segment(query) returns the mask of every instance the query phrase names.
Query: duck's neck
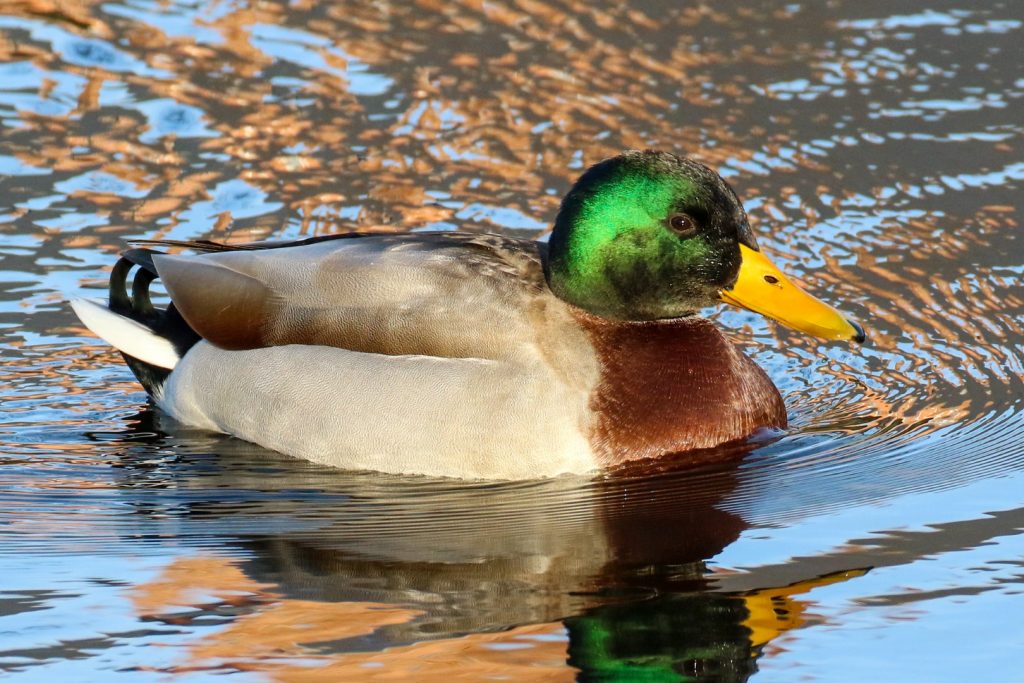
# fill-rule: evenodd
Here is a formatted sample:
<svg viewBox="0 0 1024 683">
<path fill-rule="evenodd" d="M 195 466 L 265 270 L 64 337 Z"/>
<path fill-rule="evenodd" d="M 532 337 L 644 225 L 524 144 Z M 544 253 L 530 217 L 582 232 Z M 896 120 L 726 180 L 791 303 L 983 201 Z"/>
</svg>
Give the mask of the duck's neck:
<svg viewBox="0 0 1024 683">
<path fill-rule="evenodd" d="M 786 412 L 780 394 L 766 374 L 719 331 L 710 321 L 697 317 L 651 322 L 615 322 L 580 313 L 579 317 L 595 348 L 601 365 L 600 380 L 590 399 L 595 418 L 591 430 L 591 442 L 603 466 L 612 466 L 632 460 L 709 447 L 747 437 L 760 428 L 781 428 L 787 424 Z"/>
</svg>

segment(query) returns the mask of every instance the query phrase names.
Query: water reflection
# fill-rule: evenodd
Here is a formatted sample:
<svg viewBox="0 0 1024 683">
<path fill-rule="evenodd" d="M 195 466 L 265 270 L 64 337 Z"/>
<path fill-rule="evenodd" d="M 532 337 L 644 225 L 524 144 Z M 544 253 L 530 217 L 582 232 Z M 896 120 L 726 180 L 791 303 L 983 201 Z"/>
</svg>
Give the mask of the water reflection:
<svg viewBox="0 0 1024 683">
<path fill-rule="evenodd" d="M 236 528 L 238 536 L 220 538 L 244 551 L 244 560 L 188 557 L 170 565 L 154 580 L 131 590 L 139 617 L 170 625 L 193 626 L 213 620 L 228 622 L 228 629 L 196 641 L 172 670 L 244 670 L 255 665 L 282 680 L 351 675 L 368 667 L 382 667 L 391 676 L 416 673 L 440 676 L 455 664 L 474 676 L 518 671 L 514 653 L 527 649 L 521 674 L 528 679 L 578 669 L 586 679 L 620 675 L 625 671 L 651 676 L 712 675 L 741 681 L 755 671 L 759 650 L 779 634 L 814 622 L 801 595 L 816 587 L 862 575 L 864 569 L 852 568 L 783 585 L 733 592 L 712 592 L 706 562 L 738 538 L 748 524 L 718 506 L 735 488 L 737 469 L 751 446 L 713 454 L 728 464 L 680 473 L 669 467 L 637 468 L 604 477 L 513 483 L 465 483 L 339 472 L 314 466 L 288 467 L 289 461 L 232 438 L 215 438 L 204 445 L 217 453 L 216 463 L 179 460 L 154 469 L 150 445 L 165 445 L 161 429 L 182 440 L 190 434 L 147 410 L 131 420 L 127 432 L 103 435 L 123 442 L 118 485 L 129 498 L 161 481 L 215 492 L 266 490 L 272 495 L 244 500 L 170 493 L 168 505 L 137 507 L 135 512 L 161 520 L 174 513 L 180 536 L 191 520 L 223 530 Z M 298 663 L 281 664 L 282 652 Z M 265 533 L 282 521 L 283 532 Z"/>
<path fill-rule="evenodd" d="M 1020 643 L 1004 617 L 1019 605 L 1024 363 L 1021 233 L 1020 11 L 1013 3 L 816 4 L 779 2 L 670 6 L 639 0 L 606 8 L 574 0 L 325 4 L 299 0 L 196 2 L 189 0 L 17 0 L 0 8 L 0 592 L 1 667 L 38 670 L 63 680 L 112 680 L 121 675 L 198 676 L 227 669 L 242 677 L 310 680 L 500 674 L 518 678 L 617 680 L 634 673 L 660 679 L 757 680 L 963 678 L 1015 670 Z M 98 294 L 125 238 L 290 238 L 348 230 L 494 230 L 543 238 L 562 194 L 585 164 L 642 145 L 696 155 L 734 182 L 770 256 L 829 300 L 849 302 L 852 317 L 872 321 L 873 344 L 857 352 L 819 344 L 742 312 L 712 312 L 781 387 L 791 414 L 790 431 L 716 467 L 621 472 L 607 478 L 487 487 L 329 471 L 217 437 L 154 424 L 141 392 L 114 352 L 85 333 L 62 303 L 69 295 Z"/>
<path fill-rule="evenodd" d="M 857 576 L 860 572 L 847 572 L 800 584 L 736 595 L 697 592 L 654 596 L 641 602 L 615 602 L 583 610 L 562 622 L 477 625 L 465 635 L 444 630 L 445 622 L 422 619 L 423 609 L 430 609 L 429 599 L 408 604 L 412 586 L 399 601 L 361 600 L 353 602 L 322 594 L 291 573 L 284 593 L 273 583 L 259 583 L 227 561 L 199 557 L 173 564 L 152 582 L 133 589 L 133 602 L 142 619 L 174 626 L 191 626 L 229 618 L 230 627 L 189 647 L 187 658 L 169 667 L 166 672 L 209 671 L 244 671 L 256 666 L 276 680 L 328 680 L 373 674 L 366 669 L 378 669 L 387 677 L 417 676 L 421 681 L 449 675 L 454 667 L 468 677 L 513 675 L 525 680 L 617 679 L 621 676 L 681 680 L 694 675 L 742 682 L 756 671 L 756 659 L 763 647 L 789 629 L 803 627 L 816 620 L 801 596 L 814 588 Z M 334 573 L 334 566 L 311 562 L 298 571 L 313 571 L 317 586 L 353 580 L 347 572 Z"/>
</svg>

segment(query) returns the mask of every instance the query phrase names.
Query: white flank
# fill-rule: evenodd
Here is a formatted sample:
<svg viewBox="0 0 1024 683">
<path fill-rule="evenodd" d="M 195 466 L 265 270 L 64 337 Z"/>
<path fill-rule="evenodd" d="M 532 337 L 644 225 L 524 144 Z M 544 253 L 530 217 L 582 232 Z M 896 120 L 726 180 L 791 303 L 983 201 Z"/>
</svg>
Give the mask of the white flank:
<svg viewBox="0 0 1024 683">
<path fill-rule="evenodd" d="M 71 306 L 83 324 L 95 334 L 122 352 L 128 355 L 155 366 L 172 370 L 181 358 L 170 341 L 158 335 L 148 327 L 128 318 L 115 313 L 102 303 L 88 299 L 78 298 L 70 301 Z"/>
</svg>

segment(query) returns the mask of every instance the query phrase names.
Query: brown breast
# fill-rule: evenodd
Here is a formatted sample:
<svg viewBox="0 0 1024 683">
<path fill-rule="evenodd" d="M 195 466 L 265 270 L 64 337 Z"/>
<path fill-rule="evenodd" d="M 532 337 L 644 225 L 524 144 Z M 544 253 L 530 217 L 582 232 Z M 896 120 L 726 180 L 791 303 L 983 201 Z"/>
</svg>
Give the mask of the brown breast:
<svg viewBox="0 0 1024 683">
<path fill-rule="evenodd" d="M 622 462 L 709 447 L 748 436 L 759 428 L 787 426 L 787 416 L 781 396 L 767 375 L 706 319 L 697 318 L 637 323 L 608 321 L 581 314 L 580 321 L 589 334 L 601 363 L 601 377 L 589 404 L 595 415 L 589 439 L 603 466 L 614 466 Z"/>
</svg>

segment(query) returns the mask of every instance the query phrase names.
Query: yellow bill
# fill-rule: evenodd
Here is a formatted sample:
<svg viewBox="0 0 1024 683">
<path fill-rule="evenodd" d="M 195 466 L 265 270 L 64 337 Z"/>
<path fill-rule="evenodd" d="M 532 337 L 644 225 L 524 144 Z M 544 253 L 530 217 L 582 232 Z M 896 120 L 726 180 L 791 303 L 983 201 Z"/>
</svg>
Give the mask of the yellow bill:
<svg viewBox="0 0 1024 683">
<path fill-rule="evenodd" d="M 791 328 L 816 336 L 828 339 L 849 340 L 861 343 L 865 340 L 865 334 L 860 326 L 844 317 L 839 311 L 807 293 L 786 277 L 763 253 L 740 244 L 742 261 L 737 281 L 730 289 L 720 291 L 721 301 L 762 314 Z"/>
</svg>

